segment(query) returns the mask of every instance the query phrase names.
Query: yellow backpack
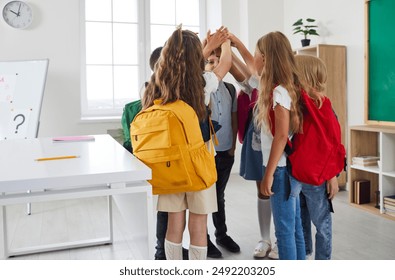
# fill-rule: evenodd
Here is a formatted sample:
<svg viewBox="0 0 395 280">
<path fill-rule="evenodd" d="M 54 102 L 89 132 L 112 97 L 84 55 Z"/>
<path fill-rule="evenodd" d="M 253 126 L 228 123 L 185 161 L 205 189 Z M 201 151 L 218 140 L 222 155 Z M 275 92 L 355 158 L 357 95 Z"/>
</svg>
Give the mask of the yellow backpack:
<svg viewBox="0 0 395 280">
<path fill-rule="evenodd" d="M 202 190 L 208 188 L 217 181 L 217 176 L 214 157 L 208 150 L 203 140 L 197 116 L 194 110 L 186 103 L 180 100 L 167 104 L 161 106 L 161 100 L 155 100 L 154 105 L 138 113 L 130 125 L 130 132 L 134 155 L 152 169 L 152 180 L 149 181 L 153 187 L 153 194 L 166 194 L 196 191 Z"/>
</svg>

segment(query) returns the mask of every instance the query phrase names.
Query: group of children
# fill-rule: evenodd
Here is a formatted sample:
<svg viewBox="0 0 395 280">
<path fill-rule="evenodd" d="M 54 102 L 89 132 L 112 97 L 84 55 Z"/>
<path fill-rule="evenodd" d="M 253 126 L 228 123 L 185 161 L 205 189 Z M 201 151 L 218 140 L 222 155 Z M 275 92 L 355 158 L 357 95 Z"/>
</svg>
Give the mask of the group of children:
<svg viewBox="0 0 395 280">
<path fill-rule="evenodd" d="M 155 259 L 205 259 L 209 257 L 221 257 L 221 253 L 211 241 L 207 233 L 207 215 L 212 213 L 215 230 L 216 243 L 231 252 L 240 252 L 240 247 L 227 233 L 225 209 L 225 190 L 233 164 L 238 130 L 237 109 L 237 100 L 247 96 L 248 102 L 243 104 L 251 114 L 243 132 L 240 171 L 240 175 L 247 180 L 256 181 L 258 201 L 258 218 L 261 237 L 253 253 L 255 258 L 304 259 L 312 253 L 311 221 L 317 229 L 315 244 L 315 259 L 330 259 L 332 247 L 331 212 L 331 201 L 338 190 L 336 176 L 320 186 L 306 185 L 292 177 L 287 167 L 285 147 L 294 134 L 302 132 L 303 117 L 300 96 L 303 87 L 319 107 L 325 97 L 326 67 L 319 58 L 293 54 L 289 40 L 280 32 L 270 32 L 257 41 L 255 52 L 253 56 L 237 37 L 221 26 L 213 35 L 209 31 L 202 45 L 196 33 L 178 27 L 163 46 L 154 67 L 152 77 L 146 85 L 141 104 L 143 110 L 153 105 L 155 100 L 160 99 L 162 104 L 182 100 L 194 109 L 201 123 L 207 119 L 207 106 L 211 114 L 211 119 L 219 124 L 220 128 L 216 134 L 218 142 L 215 146 L 215 160 L 217 172 L 217 182 L 214 186 L 201 191 L 158 195 L 157 245 Z M 182 247 L 182 238 L 186 223 L 186 209 L 189 213 L 188 224 L 190 243 L 188 251 Z M 221 81 L 228 72 L 233 75 L 241 90 L 238 97 L 233 86 Z M 276 243 L 271 243 L 270 228 L 272 215 L 275 228 Z M 239 51 L 242 61 L 231 49 Z"/>
</svg>

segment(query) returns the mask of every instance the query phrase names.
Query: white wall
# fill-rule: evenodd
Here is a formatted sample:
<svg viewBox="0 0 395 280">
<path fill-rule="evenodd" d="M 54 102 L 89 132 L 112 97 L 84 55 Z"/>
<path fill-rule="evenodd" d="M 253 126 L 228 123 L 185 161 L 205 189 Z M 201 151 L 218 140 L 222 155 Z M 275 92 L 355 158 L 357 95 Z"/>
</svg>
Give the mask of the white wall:
<svg viewBox="0 0 395 280">
<path fill-rule="evenodd" d="M 119 121 L 111 123 L 81 123 L 80 118 L 80 6 L 80 0 L 31 0 L 26 2 L 32 6 L 34 19 L 33 23 L 27 30 L 19 30 L 11 28 L 0 19 L 0 60 L 17 60 L 45 58 L 50 58 L 46 87 L 44 95 L 39 136 L 47 136 L 81 134 L 97 134 L 106 133 L 108 129 L 120 127 Z M 8 1 L 0 0 L 1 10 Z"/>
<path fill-rule="evenodd" d="M 290 40 L 294 48 L 301 47 L 300 40 L 303 37 L 299 34 L 292 35 L 292 25 L 297 19 L 310 17 L 316 19 L 319 27 L 318 32 L 321 36 L 311 36 L 312 44 L 330 44 L 345 45 L 347 48 L 347 95 L 348 125 L 364 124 L 364 43 L 365 39 L 364 34 L 365 27 L 364 0 L 350 0 L 346 1 L 340 0 L 333 0 L 329 1 L 319 0 L 284 0 L 284 32 Z"/>
<path fill-rule="evenodd" d="M 45 58 L 49 58 L 50 62 L 45 93 L 43 103 L 39 136 L 106 133 L 107 129 L 121 128 L 120 121 L 81 123 L 80 118 L 80 5 L 80 0 L 29 0 L 28 3 L 32 6 L 35 18 L 33 25 L 26 30 L 18 30 L 10 28 L 1 19 L 0 24 L 1 43 L 0 48 L 0 60 L 15 60 Z M 283 31 L 289 38 L 294 48 L 300 47 L 300 35 L 292 35 L 292 22 L 301 17 L 315 17 L 318 21 L 322 36 L 312 38 L 312 43 L 341 44 L 347 46 L 348 121 L 350 125 L 363 123 L 364 97 L 364 0 L 350 0 L 346 1 L 336 0 L 329 1 L 319 0 L 280 0 L 276 1 L 266 0 L 210 0 L 218 10 L 211 10 L 210 16 L 216 19 L 209 21 L 208 27 L 214 29 L 221 23 L 227 27 L 245 42 L 250 51 L 254 50 L 256 40 L 265 33 L 276 30 Z M 0 0 L 1 9 L 8 0 Z"/>
<path fill-rule="evenodd" d="M 242 40 L 251 53 L 254 52 L 256 43 L 259 38 L 270 31 L 277 30 L 282 31 L 284 19 L 283 16 L 283 1 L 259 0 L 222 0 L 222 9 L 221 13 L 222 17 L 222 24 L 230 29 L 229 30 Z M 232 173 L 239 173 L 240 163 L 241 144 L 237 141 L 235 156 L 235 161 L 232 169 Z M 224 79 L 230 82 L 234 82 L 234 79 L 228 75 Z"/>
<path fill-rule="evenodd" d="M 242 39 L 251 52 L 254 51 L 256 40 L 268 32 L 277 30 L 283 32 L 289 39 L 293 48 L 300 48 L 302 36 L 299 34 L 292 34 L 292 25 L 297 19 L 309 17 L 315 18 L 318 22 L 318 31 L 321 36 L 311 36 L 312 41 L 311 44 L 330 44 L 345 45 L 347 49 L 347 111 L 348 125 L 362 124 L 364 120 L 364 22 L 364 1 L 360 0 L 351 0 L 347 1 L 335 0 L 330 1 L 320 0 L 284 0 L 280 1 L 258 0 L 239 1 L 241 6 L 246 3 L 248 7 L 238 9 L 235 3 L 228 4 L 228 1 L 223 0 L 223 24 L 227 26 L 239 26 L 234 30 L 238 30 L 240 34 L 233 32 Z M 232 172 L 237 173 L 239 169 L 239 154 L 241 149 L 240 144 L 237 149 L 235 164 Z M 228 13 L 234 15 L 235 10 L 239 10 L 240 22 L 238 23 L 234 17 L 232 18 L 226 16 Z"/>
</svg>

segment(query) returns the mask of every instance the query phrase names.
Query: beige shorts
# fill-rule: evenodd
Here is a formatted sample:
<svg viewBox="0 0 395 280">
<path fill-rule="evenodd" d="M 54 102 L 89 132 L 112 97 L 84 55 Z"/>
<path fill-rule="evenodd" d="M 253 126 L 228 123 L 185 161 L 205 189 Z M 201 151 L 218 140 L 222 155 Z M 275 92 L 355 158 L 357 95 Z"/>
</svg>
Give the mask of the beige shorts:
<svg viewBox="0 0 395 280">
<path fill-rule="evenodd" d="M 217 212 L 217 204 L 216 191 L 215 184 L 209 188 L 201 191 L 172 194 L 158 195 L 157 209 L 158 211 L 169 212 L 180 212 L 189 209 L 190 212 L 197 214 L 207 214 Z"/>
</svg>

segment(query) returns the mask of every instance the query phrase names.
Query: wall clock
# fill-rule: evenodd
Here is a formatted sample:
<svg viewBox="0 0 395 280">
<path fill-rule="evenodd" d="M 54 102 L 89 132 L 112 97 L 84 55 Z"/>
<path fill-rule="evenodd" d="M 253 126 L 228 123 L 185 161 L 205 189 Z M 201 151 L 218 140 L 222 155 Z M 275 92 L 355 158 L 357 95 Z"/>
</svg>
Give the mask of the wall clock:
<svg viewBox="0 0 395 280">
<path fill-rule="evenodd" d="M 4 21 L 10 26 L 14 28 L 22 29 L 26 28 L 32 23 L 33 17 L 33 13 L 31 7 L 26 3 L 22 1 L 11 1 L 4 5 L 4 7 L 2 13 Z"/>
</svg>

